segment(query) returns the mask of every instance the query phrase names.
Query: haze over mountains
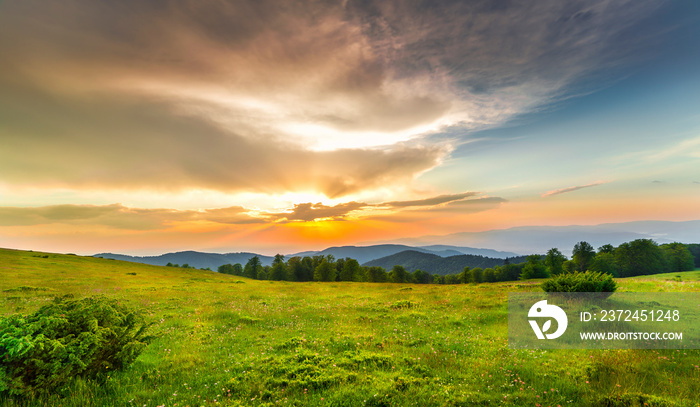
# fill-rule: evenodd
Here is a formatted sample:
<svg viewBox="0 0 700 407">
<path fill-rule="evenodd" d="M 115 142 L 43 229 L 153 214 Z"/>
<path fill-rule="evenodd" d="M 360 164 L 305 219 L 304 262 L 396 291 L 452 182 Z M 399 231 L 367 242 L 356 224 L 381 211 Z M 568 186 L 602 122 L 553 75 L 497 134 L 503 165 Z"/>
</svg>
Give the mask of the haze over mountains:
<svg viewBox="0 0 700 407">
<path fill-rule="evenodd" d="M 450 262 L 462 264 L 466 261 L 464 257 L 450 257 L 467 255 L 484 257 L 484 266 L 490 267 L 505 258 L 533 254 L 543 254 L 552 247 L 556 247 L 569 257 L 576 242 L 588 241 L 595 249 L 605 244 L 617 244 L 638 239 L 651 239 L 660 244 L 673 242 L 700 243 L 700 221 L 671 222 L 661 221 L 645 221 L 587 226 L 533 226 L 481 232 L 467 232 L 441 236 L 427 236 L 419 238 L 402 239 L 400 244 L 379 244 L 363 246 L 346 246 L 332 247 L 322 250 L 287 254 L 285 258 L 296 256 L 332 255 L 336 258 L 355 258 L 360 264 L 377 265 L 387 268 L 399 263 L 408 269 L 415 267 L 425 271 L 441 269 Z M 215 270 L 222 264 L 244 264 L 257 253 L 246 252 L 221 254 L 184 251 L 156 256 L 133 256 L 109 253 L 101 253 L 94 256 L 157 265 L 176 264 Z M 270 265 L 274 257 L 257 254 L 263 265 Z M 473 267 L 485 267 L 471 263 L 483 261 L 472 257 L 468 263 Z M 473 247 L 492 247 L 486 250 Z"/>
<path fill-rule="evenodd" d="M 644 221 L 583 226 L 529 226 L 479 232 L 466 232 L 440 236 L 429 236 L 401 239 L 394 243 L 420 246 L 434 244 L 447 244 L 461 246 L 470 246 L 487 247 L 497 250 L 505 250 L 521 254 L 544 253 L 551 248 L 556 247 L 563 253 L 570 257 L 573 246 L 580 241 L 588 241 L 595 249 L 605 244 L 618 245 L 622 243 L 638 239 L 651 239 L 660 244 L 675 242 L 690 243 L 700 243 L 700 220 L 678 222 L 662 221 Z"/>
</svg>

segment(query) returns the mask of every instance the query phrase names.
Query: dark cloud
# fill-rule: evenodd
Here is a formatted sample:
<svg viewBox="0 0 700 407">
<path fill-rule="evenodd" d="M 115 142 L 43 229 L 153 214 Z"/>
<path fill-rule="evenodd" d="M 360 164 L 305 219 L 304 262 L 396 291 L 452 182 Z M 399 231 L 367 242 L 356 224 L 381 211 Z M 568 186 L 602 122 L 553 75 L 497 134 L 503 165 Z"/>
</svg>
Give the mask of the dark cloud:
<svg viewBox="0 0 700 407">
<path fill-rule="evenodd" d="M 355 202 L 349 202 L 332 206 L 328 206 L 320 203 L 309 203 L 295 204 L 292 212 L 285 212 L 271 215 L 275 218 L 290 221 L 313 221 L 317 219 L 325 219 L 330 218 L 334 220 L 340 220 L 353 211 L 355 211 L 370 206 L 365 203 Z"/>
<path fill-rule="evenodd" d="M 375 46 L 382 49 L 381 55 L 385 56 L 406 75 L 439 69 L 448 71 L 451 78 L 459 80 L 479 94 L 490 93 L 495 89 L 517 85 L 527 81 L 568 79 L 602 62 L 618 63 L 622 54 L 630 54 L 630 45 L 636 45 L 637 52 L 645 43 L 630 44 L 625 37 L 633 26 L 641 36 L 645 32 L 639 24 L 658 7 L 658 3 L 651 1 L 623 1 L 612 3 L 605 0 L 578 0 L 563 2 L 548 0 L 535 3 L 506 1 L 492 2 L 466 2 L 460 0 L 418 3 L 404 0 L 349 1 L 349 10 L 364 23 L 365 30 Z"/>
</svg>

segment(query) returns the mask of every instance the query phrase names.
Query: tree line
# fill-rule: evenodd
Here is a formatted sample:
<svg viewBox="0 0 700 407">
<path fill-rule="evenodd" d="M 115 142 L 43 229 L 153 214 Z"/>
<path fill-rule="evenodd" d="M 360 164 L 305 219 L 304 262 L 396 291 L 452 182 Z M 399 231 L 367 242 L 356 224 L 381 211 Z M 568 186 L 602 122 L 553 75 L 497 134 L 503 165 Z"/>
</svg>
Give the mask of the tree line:
<svg viewBox="0 0 700 407">
<path fill-rule="evenodd" d="M 220 273 L 236 275 L 260 280 L 311 281 L 331 282 L 336 281 L 411 283 L 422 284 L 458 284 L 523 280 L 535 278 L 544 278 L 560 274 L 581 271 L 593 271 L 610 274 L 615 277 L 623 277 L 694 270 L 696 260 L 690 250 L 694 245 L 685 245 L 681 243 L 673 243 L 660 245 L 649 239 L 639 239 L 616 246 L 606 244 L 596 250 L 588 242 L 582 241 L 574 246 L 571 259 L 567 258 L 558 248 L 552 248 L 544 255 L 530 255 L 525 262 L 514 264 L 507 259 L 503 265 L 483 269 L 466 267 L 452 274 L 442 275 L 428 273 L 419 269 L 409 273 L 403 265 L 394 265 L 390 271 L 378 266 L 361 266 L 357 260 L 350 258 L 335 259 L 333 255 L 299 256 L 292 257 L 285 261 L 284 255 L 276 254 L 271 266 L 263 266 L 258 256 L 251 257 L 244 266 L 239 263 L 222 265 L 217 269 Z"/>
</svg>

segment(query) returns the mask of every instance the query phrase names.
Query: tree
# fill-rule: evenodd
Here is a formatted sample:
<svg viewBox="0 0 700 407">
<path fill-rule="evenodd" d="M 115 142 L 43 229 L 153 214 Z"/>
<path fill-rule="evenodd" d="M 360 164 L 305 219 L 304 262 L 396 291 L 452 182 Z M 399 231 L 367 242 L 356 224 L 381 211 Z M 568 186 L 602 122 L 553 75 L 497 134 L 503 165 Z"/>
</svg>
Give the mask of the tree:
<svg viewBox="0 0 700 407">
<path fill-rule="evenodd" d="M 314 281 L 335 281 L 336 273 L 335 264 L 331 263 L 328 259 L 324 258 L 314 271 Z"/>
<path fill-rule="evenodd" d="M 502 281 L 513 281 L 518 280 L 522 271 L 524 264 L 514 264 L 510 263 L 504 265 L 497 268 L 497 280 Z"/>
<path fill-rule="evenodd" d="M 658 246 L 655 242 L 649 239 L 638 239 L 631 242 L 624 243 L 618 246 L 615 250 L 614 256 L 619 269 L 619 277 L 625 277 L 662 273 L 667 271 L 666 264 L 663 251 Z"/>
<path fill-rule="evenodd" d="M 231 264 L 225 264 L 218 267 L 217 271 L 222 274 L 229 274 L 233 275 L 234 273 L 234 266 Z"/>
<path fill-rule="evenodd" d="M 344 262 L 342 269 L 340 273 L 340 277 L 341 281 L 359 281 L 361 272 L 361 267 L 356 259 L 347 258 Z"/>
<path fill-rule="evenodd" d="M 572 260 L 568 260 L 563 263 L 563 269 L 565 273 L 572 273 L 576 272 L 577 267 L 576 263 Z"/>
<path fill-rule="evenodd" d="M 259 275 L 263 274 L 263 269 L 262 265 L 258 256 L 257 255 L 250 258 L 246 264 L 244 268 L 244 276 L 253 279 L 258 279 Z"/>
<path fill-rule="evenodd" d="M 262 267 L 262 270 L 260 270 L 259 269 L 257 278 L 260 280 L 268 280 L 270 279 L 271 271 L 271 266 L 267 265 Z"/>
<path fill-rule="evenodd" d="M 483 281 L 483 269 L 479 267 L 470 270 L 471 276 L 471 282 L 478 283 L 484 282 Z"/>
<path fill-rule="evenodd" d="M 548 270 L 550 275 L 557 275 L 563 273 L 564 270 L 563 265 L 567 258 L 560 252 L 558 248 L 551 248 L 547 253 L 545 257 L 544 263 Z"/>
<path fill-rule="evenodd" d="M 527 263 L 524 267 L 520 276 L 520 279 L 523 280 L 537 278 L 544 278 L 548 277 L 547 272 L 547 268 L 542 262 L 540 255 L 532 255 L 527 257 Z"/>
<path fill-rule="evenodd" d="M 598 248 L 598 253 L 607 253 L 611 254 L 614 253 L 615 248 L 613 245 L 609 244 L 606 244 Z"/>
<path fill-rule="evenodd" d="M 460 280 L 458 275 L 456 274 L 447 274 L 449 275 L 445 275 L 444 278 L 445 284 L 460 284 Z"/>
<path fill-rule="evenodd" d="M 301 257 L 296 256 L 290 258 L 287 262 L 287 267 L 288 279 L 291 281 L 302 281 L 302 266 Z"/>
<path fill-rule="evenodd" d="M 284 264 L 284 257 L 283 255 L 278 253 L 278 254 L 275 255 L 273 260 L 272 262 L 272 266 L 274 266 L 278 264 Z"/>
<path fill-rule="evenodd" d="M 432 277 L 430 274 L 419 269 L 418 269 L 414 271 L 413 276 L 413 280 L 418 284 L 428 284 L 432 282 Z"/>
<path fill-rule="evenodd" d="M 463 270 L 459 275 L 460 283 L 465 284 L 472 282 L 472 278 L 471 271 L 470 267 L 466 266 Z"/>
<path fill-rule="evenodd" d="M 575 263 L 577 267 L 578 271 L 584 271 L 588 270 L 594 259 L 595 255 L 595 251 L 591 245 L 587 242 L 581 241 L 574 246 L 572 259 Z"/>
<path fill-rule="evenodd" d="M 614 254 L 607 252 L 598 252 L 589 270 L 613 275 L 614 276 L 619 276 L 619 270 L 615 258 Z"/>
<path fill-rule="evenodd" d="M 492 268 L 488 268 L 484 270 L 483 275 L 483 280 L 486 282 L 494 282 L 496 281 L 495 274 L 495 270 Z"/>
<path fill-rule="evenodd" d="M 406 283 L 407 281 L 407 274 L 408 274 L 406 270 L 403 266 L 399 265 L 394 265 L 390 273 L 389 274 L 389 280 L 395 283 Z"/>
<path fill-rule="evenodd" d="M 314 260 L 310 257 L 306 256 L 301 259 L 302 268 L 301 272 L 303 278 L 298 281 L 313 281 L 315 267 L 314 266 Z"/>
<path fill-rule="evenodd" d="M 685 245 L 681 243 L 675 242 L 673 243 L 661 245 L 661 247 L 666 257 L 668 265 L 669 271 L 674 272 L 689 271 L 694 269 L 694 257 Z"/>
<path fill-rule="evenodd" d="M 700 244 L 686 244 L 686 246 L 694 258 L 694 265 L 696 268 L 700 268 Z"/>
<path fill-rule="evenodd" d="M 349 258 L 340 258 L 335 262 L 336 272 L 336 281 L 346 281 L 341 279 L 341 274 L 344 267 L 345 263 Z"/>
<path fill-rule="evenodd" d="M 278 262 L 273 261 L 273 265 L 269 273 L 269 279 L 272 280 L 279 281 L 284 280 L 288 280 L 288 270 L 287 266 L 284 261 L 276 261 Z M 281 256 L 279 255 L 275 256 L 275 260 L 277 260 L 277 256 Z"/>
<path fill-rule="evenodd" d="M 436 274 L 432 276 L 432 284 L 445 284 L 445 280 L 444 276 L 441 276 L 437 274 Z"/>
<path fill-rule="evenodd" d="M 243 268 L 241 264 L 239 263 L 235 263 L 233 266 L 233 274 L 237 276 L 243 276 Z"/>
<path fill-rule="evenodd" d="M 377 266 L 373 266 L 368 268 L 366 273 L 368 282 L 387 282 L 387 274 L 384 268 Z"/>
</svg>

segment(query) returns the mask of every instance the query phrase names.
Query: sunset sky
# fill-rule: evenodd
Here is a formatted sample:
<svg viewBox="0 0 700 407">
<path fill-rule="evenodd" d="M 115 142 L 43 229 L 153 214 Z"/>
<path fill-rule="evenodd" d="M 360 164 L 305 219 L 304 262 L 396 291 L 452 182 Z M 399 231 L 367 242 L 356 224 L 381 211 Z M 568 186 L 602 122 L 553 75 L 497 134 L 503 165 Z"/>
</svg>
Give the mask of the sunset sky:
<svg viewBox="0 0 700 407">
<path fill-rule="evenodd" d="M 641 220 L 700 220 L 700 3 L 696 1 L 602 0 L 580 1 L 382 1 L 0 0 L 0 247 L 90 254 L 107 251 L 134 254 L 155 254 L 179 250 L 282 253 L 340 245 L 530 225 L 584 225 Z"/>
</svg>

